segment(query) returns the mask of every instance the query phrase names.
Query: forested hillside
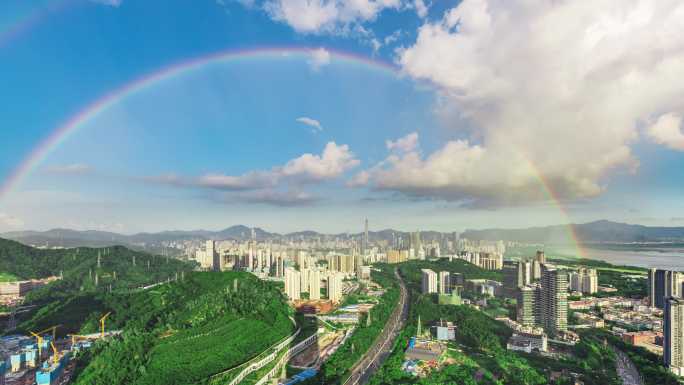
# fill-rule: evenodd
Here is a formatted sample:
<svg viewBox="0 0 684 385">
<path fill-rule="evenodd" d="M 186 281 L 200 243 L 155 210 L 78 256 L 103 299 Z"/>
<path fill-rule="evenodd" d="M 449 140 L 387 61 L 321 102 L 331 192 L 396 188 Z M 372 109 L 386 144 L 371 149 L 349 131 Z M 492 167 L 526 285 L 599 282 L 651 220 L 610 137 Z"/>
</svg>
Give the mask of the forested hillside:
<svg viewBox="0 0 684 385">
<path fill-rule="evenodd" d="M 35 305 L 32 311 L 19 314 L 19 332 L 38 330 L 61 324 L 57 334 L 63 335 L 80 330 L 83 323 L 102 314 L 106 295 L 127 293 L 143 286 L 180 277 L 192 270 L 194 265 L 171 258 L 156 256 L 132 250 L 119 246 L 98 249 L 84 248 L 52 250 L 37 249 L 12 241 L 0 239 L 0 272 L 12 275 L 19 279 L 43 278 L 49 276 L 62 276 L 62 278 L 27 294 L 25 305 Z"/>
<path fill-rule="evenodd" d="M 289 317 L 290 311 L 281 292 L 274 284 L 260 280 L 247 273 L 195 273 L 186 274 L 184 279 L 144 291 L 123 295 L 108 296 L 104 300 L 105 309 L 112 312 L 112 328 L 123 329 L 122 336 L 106 343 L 99 343 L 80 357 L 76 385 L 148 385 L 161 384 L 172 385 L 209 383 L 211 376 L 243 363 L 295 331 L 295 327 Z M 91 330 L 97 325 L 90 323 L 83 327 Z"/>
</svg>

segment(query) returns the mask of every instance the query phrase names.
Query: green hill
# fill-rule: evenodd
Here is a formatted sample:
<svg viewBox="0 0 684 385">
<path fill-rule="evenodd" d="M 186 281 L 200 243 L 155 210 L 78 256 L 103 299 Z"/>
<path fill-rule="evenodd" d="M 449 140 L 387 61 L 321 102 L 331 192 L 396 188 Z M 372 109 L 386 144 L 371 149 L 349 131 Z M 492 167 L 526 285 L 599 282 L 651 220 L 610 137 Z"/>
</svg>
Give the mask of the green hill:
<svg viewBox="0 0 684 385">
<path fill-rule="evenodd" d="M 131 294 L 105 297 L 104 308 L 112 312 L 111 328 L 123 328 L 123 336 L 104 343 L 100 343 L 80 357 L 75 385 L 111 385 L 120 384 L 143 385 L 167 384 L 172 385 L 208 383 L 210 377 L 245 362 L 293 332 L 295 328 L 289 317 L 290 311 L 281 292 L 274 284 L 260 280 L 248 273 L 190 273 L 182 280 Z M 84 325 L 85 329 L 97 327 L 95 322 Z"/>
<path fill-rule="evenodd" d="M 36 249 L 10 240 L 0 239 L 0 271 L 3 276 L 11 276 L 20 279 L 44 278 L 50 276 L 62 276 L 63 278 L 29 293 L 24 304 L 36 306 L 31 312 L 20 314 L 18 331 L 27 333 L 31 330 L 39 330 L 56 325 L 62 325 L 58 331 L 60 335 L 79 331 L 87 320 L 100 316 L 103 312 L 106 294 L 127 293 L 140 287 L 180 276 L 192 270 L 194 265 L 181 261 L 131 250 L 121 246 L 96 249 L 84 248 L 49 250 Z"/>
</svg>

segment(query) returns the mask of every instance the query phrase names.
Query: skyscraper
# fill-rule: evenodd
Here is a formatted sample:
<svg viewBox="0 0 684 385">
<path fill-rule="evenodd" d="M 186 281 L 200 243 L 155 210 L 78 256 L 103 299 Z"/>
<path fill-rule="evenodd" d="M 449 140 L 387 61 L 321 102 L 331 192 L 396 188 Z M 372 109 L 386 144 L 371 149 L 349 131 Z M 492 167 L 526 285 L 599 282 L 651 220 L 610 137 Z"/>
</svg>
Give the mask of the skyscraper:
<svg viewBox="0 0 684 385">
<path fill-rule="evenodd" d="M 296 300 L 300 299 L 301 287 L 301 273 L 293 268 L 285 268 L 285 290 L 287 297 L 291 300 Z"/>
<path fill-rule="evenodd" d="M 338 303 L 342 298 L 342 274 L 334 272 L 332 272 L 328 275 L 327 284 L 327 292 L 328 298 L 333 302 Z"/>
<path fill-rule="evenodd" d="M 307 292 L 308 294 L 310 287 L 310 272 L 312 272 L 308 269 L 304 268 L 300 270 L 300 278 L 301 292 Z"/>
<path fill-rule="evenodd" d="M 437 274 L 433 271 L 429 269 L 422 269 L 422 294 L 433 293 L 437 293 Z"/>
<path fill-rule="evenodd" d="M 552 336 L 558 334 L 558 332 L 567 330 L 567 319 L 568 305 L 567 301 L 568 279 L 568 274 L 555 268 L 553 265 L 546 264 L 542 266 L 541 290 L 540 297 L 540 311 L 541 325 L 548 334 Z"/>
<path fill-rule="evenodd" d="M 517 294 L 517 322 L 525 326 L 533 326 L 537 323 L 536 308 L 537 305 L 536 300 L 539 288 L 535 286 L 531 286 L 527 285 L 520 288 Z"/>
<path fill-rule="evenodd" d="M 219 256 L 216 250 L 215 245 L 215 241 L 211 240 L 207 240 L 205 243 L 205 249 L 201 256 L 199 261 L 201 268 L 209 270 L 220 270 L 220 263 Z"/>
<path fill-rule="evenodd" d="M 651 307 L 663 309 L 665 305 L 665 298 L 670 297 L 681 297 L 682 291 L 682 285 L 684 281 L 684 274 L 680 272 L 655 269 L 650 269 L 648 274 L 649 286 L 649 304 Z"/>
<path fill-rule="evenodd" d="M 364 235 L 362 247 L 362 254 L 364 254 L 365 255 L 368 251 L 369 240 L 368 227 L 368 219 L 366 218 L 364 222 Z"/>
<path fill-rule="evenodd" d="M 450 273 L 447 271 L 442 271 L 440 272 L 439 273 L 439 293 L 442 294 L 449 294 L 451 291 L 451 286 Z"/>
<path fill-rule="evenodd" d="M 684 375 L 684 300 L 673 297 L 669 297 L 663 300 L 665 305 L 663 319 L 664 323 L 663 328 L 664 335 L 663 350 L 664 354 L 663 356 L 665 365 L 674 373 L 680 376 Z"/>
<path fill-rule="evenodd" d="M 507 297 L 512 298 L 516 297 L 519 288 L 523 287 L 526 283 L 526 276 L 525 265 L 523 262 L 511 261 L 505 261 L 503 264 L 503 283 L 504 295 Z"/>
<path fill-rule="evenodd" d="M 320 300 L 320 286 L 321 278 L 320 271 L 316 269 L 309 271 L 309 277 L 308 281 L 309 285 L 309 298 L 313 300 Z"/>
</svg>

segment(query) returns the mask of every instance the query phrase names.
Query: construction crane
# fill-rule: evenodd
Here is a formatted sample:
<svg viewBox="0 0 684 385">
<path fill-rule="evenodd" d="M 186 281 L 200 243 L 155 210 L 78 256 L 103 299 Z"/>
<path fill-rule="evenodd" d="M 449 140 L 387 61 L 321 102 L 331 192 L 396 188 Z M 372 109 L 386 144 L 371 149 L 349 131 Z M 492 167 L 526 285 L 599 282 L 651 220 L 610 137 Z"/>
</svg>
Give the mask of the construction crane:
<svg viewBox="0 0 684 385">
<path fill-rule="evenodd" d="M 101 337 L 104 338 L 105 336 L 105 321 L 107 318 L 111 313 L 112 312 L 108 312 L 100 319 L 101 331 Z"/>
<path fill-rule="evenodd" d="M 39 353 L 39 357 L 43 356 L 42 355 L 43 334 L 49 331 L 52 331 L 52 340 L 54 341 L 56 338 L 56 332 L 57 328 L 62 325 L 57 325 L 38 332 L 35 332 L 29 331 L 31 335 L 33 335 L 37 340 L 38 349 Z"/>
<path fill-rule="evenodd" d="M 55 365 L 58 364 L 59 360 L 59 356 L 58 351 L 56 347 L 52 341 L 51 340 L 50 345 L 53 351 L 53 361 Z"/>
</svg>

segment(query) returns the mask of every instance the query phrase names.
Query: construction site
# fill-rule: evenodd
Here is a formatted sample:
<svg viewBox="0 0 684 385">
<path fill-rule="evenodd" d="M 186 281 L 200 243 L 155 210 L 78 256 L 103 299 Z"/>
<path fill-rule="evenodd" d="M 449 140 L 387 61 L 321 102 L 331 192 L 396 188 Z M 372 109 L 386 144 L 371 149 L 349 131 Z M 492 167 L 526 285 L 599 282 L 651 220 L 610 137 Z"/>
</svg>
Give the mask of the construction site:
<svg viewBox="0 0 684 385">
<path fill-rule="evenodd" d="M 118 334 L 116 331 L 105 331 L 106 320 L 111 313 L 106 313 L 99 319 L 100 327 L 99 332 L 86 335 L 71 334 L 61 338 L 58 337 L 59 324 L 40 331 L 30 331 L 28 335 L 11 335 L 0 338 L 0 385 L 60 385 L 69 383 L 75 364 L 71 359 L 75 353 L 82 349 L 87 349 L 97 340 Z"/>
</svg>

